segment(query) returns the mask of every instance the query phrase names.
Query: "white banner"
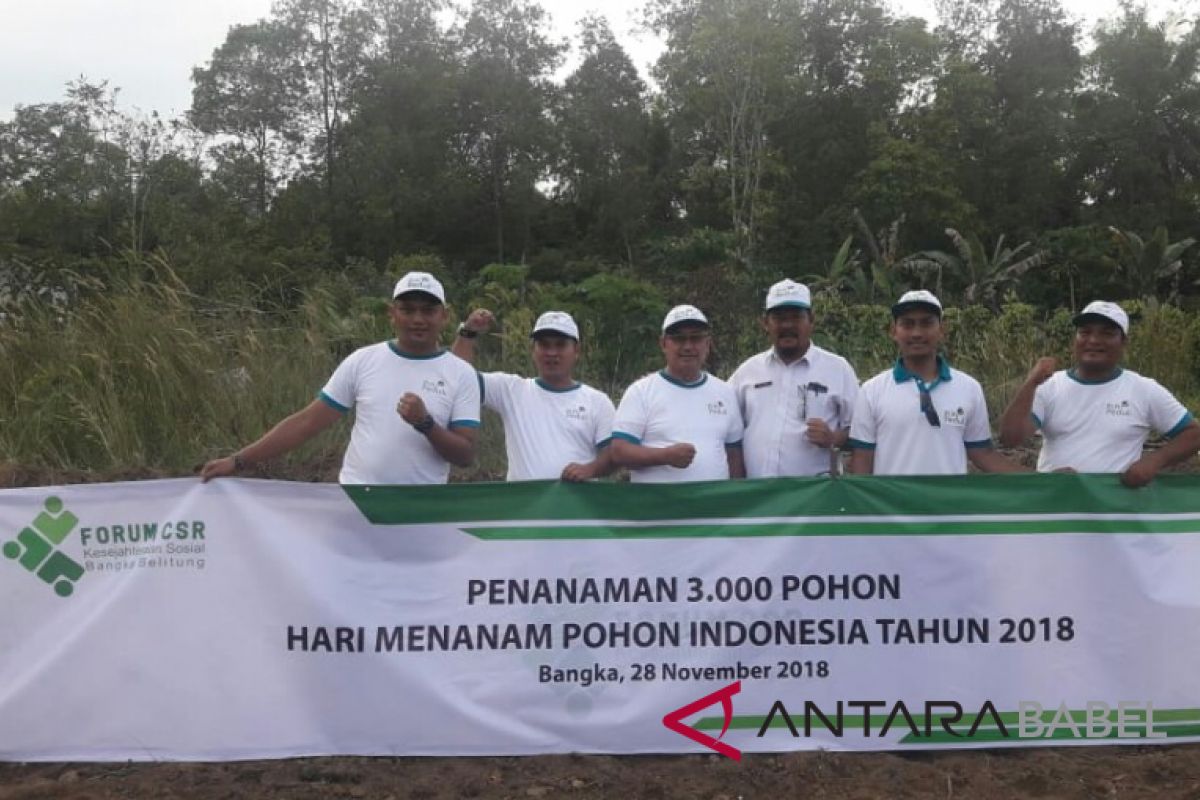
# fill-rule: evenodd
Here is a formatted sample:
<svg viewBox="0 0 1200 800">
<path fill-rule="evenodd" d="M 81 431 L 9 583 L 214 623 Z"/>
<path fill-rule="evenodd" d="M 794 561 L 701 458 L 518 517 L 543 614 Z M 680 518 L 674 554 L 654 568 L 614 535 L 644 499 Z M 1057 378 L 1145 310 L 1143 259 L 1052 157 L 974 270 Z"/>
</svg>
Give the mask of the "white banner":
<svg viewBox="0 0 1200 800">
<path fill-rule="evenodd" d="M 5 490 L 0 500 L 0 761 L 217 760 L 322 755 L 485 755 L 554 753 L 743 752 L 825 749 L 867 750 L 1087 743 L 1200 741 L 1200 477 L 1164 476 L 1147 490 L 1126 490 L 1111 476 L 1026 475 L 947 478 L 744 481 L 674 486 L 540 483 L 371 488 L 223 479 L 205 485 L 189 480 Z"/>
</svg>

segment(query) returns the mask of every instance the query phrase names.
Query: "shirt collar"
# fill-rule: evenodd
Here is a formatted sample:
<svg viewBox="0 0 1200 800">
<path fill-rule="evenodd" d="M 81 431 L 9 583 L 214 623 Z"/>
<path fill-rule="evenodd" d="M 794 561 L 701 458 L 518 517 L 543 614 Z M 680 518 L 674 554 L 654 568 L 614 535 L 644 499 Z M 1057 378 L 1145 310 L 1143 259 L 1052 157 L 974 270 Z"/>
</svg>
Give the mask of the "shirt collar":
<svg viewBox="0 0 1200 800">
<path fill-rule="evenodd" d="M 676 386 L 689 389 L 696 388 L 705 384 L 708 378 L 708 373 L 702 371 L 700 378 L 693 382 L 688 383 L 671 376 L 664 368 L 658 373 L 661 378 Z"/>
<path fill-rule="evenodd" d="M 910 380 L 914 380 L 920 383 L 924 382 L 920 378 L 906 369 L 902 359 L 898 357 L 893 367 L 892 373 L 895 383 L 900 384 Z M 929 386 L 931 388 L 941 382 L 951 380 L 951 376 L 950 367 L 947 361 L 939 354 L 936 358 L 938 371 L 938 375 L 934 382 Z"/>
<path fill-rule="evenodd" d="M 1091 380 L 1081 378 L 1076 374 L 1076 369 L 1073 367 L 1067 370 L 1067 376 L 1072 380 L 1080 384 L 1087 385 L 1099 385 L 1109 383 L 1115 380 L 1121 376 L 1123 372 L 1122 368 L 1118 367 L 1108 376 L 1104 378 Z"/>
<path fill-rule="evenodd" d="M 767 358 L 768 362 L 778 364 L 785 367 L 789 367 L 794 365 L 803 364 L 811 366 L 815 354 L 816 346 L 810 342 L 810 344 L 804 355 L 798 359 L 789 363 L 785 363 L 778 355 L 773 345 L 767 352 Z"/>
</svg>

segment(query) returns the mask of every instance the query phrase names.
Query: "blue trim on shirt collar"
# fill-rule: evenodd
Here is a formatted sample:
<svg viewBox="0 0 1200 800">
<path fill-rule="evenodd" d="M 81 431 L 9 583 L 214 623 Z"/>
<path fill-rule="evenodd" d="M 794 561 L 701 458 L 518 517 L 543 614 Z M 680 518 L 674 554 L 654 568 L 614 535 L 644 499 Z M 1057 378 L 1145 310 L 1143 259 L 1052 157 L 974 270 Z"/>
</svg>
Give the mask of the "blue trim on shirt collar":
<svg viewBox="0 0 1200 800">
<path fill-rule="evenodd" d="M 909 380 L 915 380 L 920 387 L 925 385 L 920 377 L 908 371 L 904 366 L 902 357 L 898 357 L 892 369 L 893 378 L 896 384 L 901 384 Z M 933 383 L 926 385 L 927 390 L 931 390 L 942 382 L 950 381 L 952 377 L 949 363 L 940 355 L 936 355 L 936 361 L 938 372 L 938 376 Z"/>
<path fill-rule="evenodd" d="M 1119 378 L 1123 373 L 1123 369 L 1118 366 L 1110 376 L 1102 379 L 1094 380 L 1083 379 L 1078 377 L 1075 373 L 1075 368 L 1071 368 L 1066 371 L 1067 376 L 1072 380 L 1083 385 L 1102 385 L 1113 381 Z"/>
<path fill-rule="evenodd" d="M 1164 438 L 1171 439 L 1178 435 L 1194 421 L 1193 415 L 1189 412 L 1185 412 L 1185 413 L 1178 423 L 1169 431 L 1164 434 Z"/>
<path fill-rule="evenodd" d="M 686 383 L 675 378 L 669 375 L 665 369 L 659 371 L 658 375 L 668 382 L 679 387 L 689 389 L 697 388 L 705 384 L 708 378 L 708 372 L 702 372 L 700 379 L 692 383 Z"/>
<path fill-rule="evenodd" d="M 547 385 L 540 377 L 534 379 L 535 384 L 540 388 L 546 391 L 554 393 L 565 393 L 574 391 L 579 389 L 582 387 L 582 383 L 576 382 L 573 386 L 566 388 L 555 388 Z"/>
<path fill-rule="evenodd" d="M 431 360 L 445 355 L 448 351 L 440 348 L 437 352 L 429 354 L 414 354 L 400 350 L 398 346 L 394 340 L 388 340 L 387 344 L 390 350 L 397 356 L 410 360 Z"/>
</svg>

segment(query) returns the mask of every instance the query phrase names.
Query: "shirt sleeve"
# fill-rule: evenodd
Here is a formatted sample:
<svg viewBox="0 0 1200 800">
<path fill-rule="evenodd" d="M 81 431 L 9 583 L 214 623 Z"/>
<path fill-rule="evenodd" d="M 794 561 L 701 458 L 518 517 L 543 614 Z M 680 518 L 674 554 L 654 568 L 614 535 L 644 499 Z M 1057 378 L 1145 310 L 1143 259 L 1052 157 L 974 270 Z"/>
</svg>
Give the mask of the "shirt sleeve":
<svg viewBox="0 0 1200 800">
<path fill-rule="evenodd" d="M 730 376 L 728 380 L 728 385 L 733 389 L 737 404 L 744 420 L 746 413 L 744 384 L 744 378 L 747 362 L 743 362 Z"/>
<path fill-rule="evenodd" d="M 464 365 L 452 402 L 448 427 L 479 427 L 480 423 L 481 401 L 480 397 L 481 387 L 480 374 L 468 365 Z"/>
<path fill-rule="evenodd" d="M 851 427 L 854 416 L 854 410 L 859 393 L 859 384 L 856 373 L 848 361 L 843 360 L 842 396 L 837 423 L 837 429 L 843 429 Z"/>
<path fill-rule="evenodd" d="M 852 413 L 852 421 L 848 443 L 852 448 L 865 449 L 874 449 L 877 437 L 875 414 L 870 384 L 867 384 L 858 392 Z"/>
<path fill-rule="evenodd" d="M 357 389 L 359 366 L 361 359 L 360 350 L 353 353 L 341 362 L 318 395 L 319 399 L 327 405 L 341 413 L 345 413 L 354 407 L 357 395 Z"/>
<path fill-rule="evenodd" d="M 616 410 L 613 425 L 613 438 L 620 438 L 640 445 L 646 433 L 646 419 L 647 415 L 645 400 L 643 393 L 643 383 L 639 381 L 629 386 L 626 390 Z"/>
<path fill-rule="evenodd" d="M 484 407 L 502 414 L 510 408 L 513 383 L 522 380 L 518 377 L 507 373 L 497 372 L 479 372 L 482 385 L 482 403 Z"/>
<path fill-rule="evenodd" d="M 1192 418 L 1186 407 L 1181 403 L 1164 387 L 1153 379 L 1146 379 L 1146 386 L 1151 428 L 1155 431 L 1169 438 L 1177 434 L 1190 422 Z"/>
<path fill-rule="evenodd" d="M 731 398 L 729 420 L 725 441 L 726 446 L 735 445 L 739 445 L 742 441 L 744 437 L 744 426 L 743 417 L 736 399 L 736 391 L 729 386 Z"/>
<path fill-rule="evenodd" d="M 970 408 L 970 412 L 963 431 L 964 443 L 967 447 L 988 447 L 992 445 L 990 425 L 986 400 L 982 388 L 978 382 L 974 382 L 972 393 L 973 399 Z"/>
<path fill-rule="evenodd" d="M 1053 390 L 1053 384 L 1057 378 L 1053 377 L 1036 388 L 1031 409 L 1031 413 L 1035 424 L 1038 429 L 1042 429 L 1048 417 Z"/>
<path fill-rule="evenodd" d="M 613 436 L 615 409 L 611 400 L 605 393 L 597 391 L 594 414 L 595 424 L 593 432 L 593 442 L 598 449 L 609 444 Z"/>
</svg>

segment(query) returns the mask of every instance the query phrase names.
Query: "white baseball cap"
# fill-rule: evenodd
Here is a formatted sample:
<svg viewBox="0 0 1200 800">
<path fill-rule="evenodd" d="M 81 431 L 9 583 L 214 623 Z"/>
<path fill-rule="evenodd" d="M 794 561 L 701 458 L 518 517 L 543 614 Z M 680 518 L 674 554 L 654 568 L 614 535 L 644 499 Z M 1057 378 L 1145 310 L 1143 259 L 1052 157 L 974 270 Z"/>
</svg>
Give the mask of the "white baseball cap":
<svg viewBox="0 0 1200 800">
<path fill-rule="evenodd" d="M 942 316 L 943 307 L 937 297 L 927 290 L 915 290 L 904 293 L 897 302 L 893 305 L 891 310 L 893 318 L 896 318 L 914 307 L 925 307 L 933 310 L 938 317 Z"/>
<path fill-rule="evenodd" d="M 1128 335 L 1129 321 L 1127 313 L 1117 304 L 1106 301 L 1092 301 L 1081 312 L 1072 319 L 1072 323 L 1077 326 L 1083 324 L 1090 318 L 1102 318 L 1118 326 L 1124 335 Z"/>
<path fill-rule="evenodd" d="M 414 271 L 406 274 L 396 283 L 393 293 L 393 300 L 404 294 L 415 292 L 427 294 L 437 299 L 440 303 L 445 304 L 445 294 L 443 286 L 435 277 L 428 273 Z"/>
<path fill-rule="evenodd" d="M 709 323 L 705 315 L 696 307 L 689 305 L 680 305 L 671 309 L 664 319 L 661 330 L 665 333 L 675 326 L 688 322 L 693 322 L 709 327 Z"/>
<path fill-rule="evenodd" d="M 547 311 L 539 316 L 533 328 L 531 337 L 536 337 L 539 333 L 548 332 L 557 333 L 570 338 L 578 342 L 580 338 L 578 326 L 575 321 L 569 313 L 558 311 Z"/>
<path fill-rule="evenodd" d="M 775 308 L 788 306 L 807 309 L 811 309 L 811 294 L 809 289 L 806 285 L 786 279 L 771 285 L 766 297 L 765 307 L 768 311 Z"/>
</svg>

